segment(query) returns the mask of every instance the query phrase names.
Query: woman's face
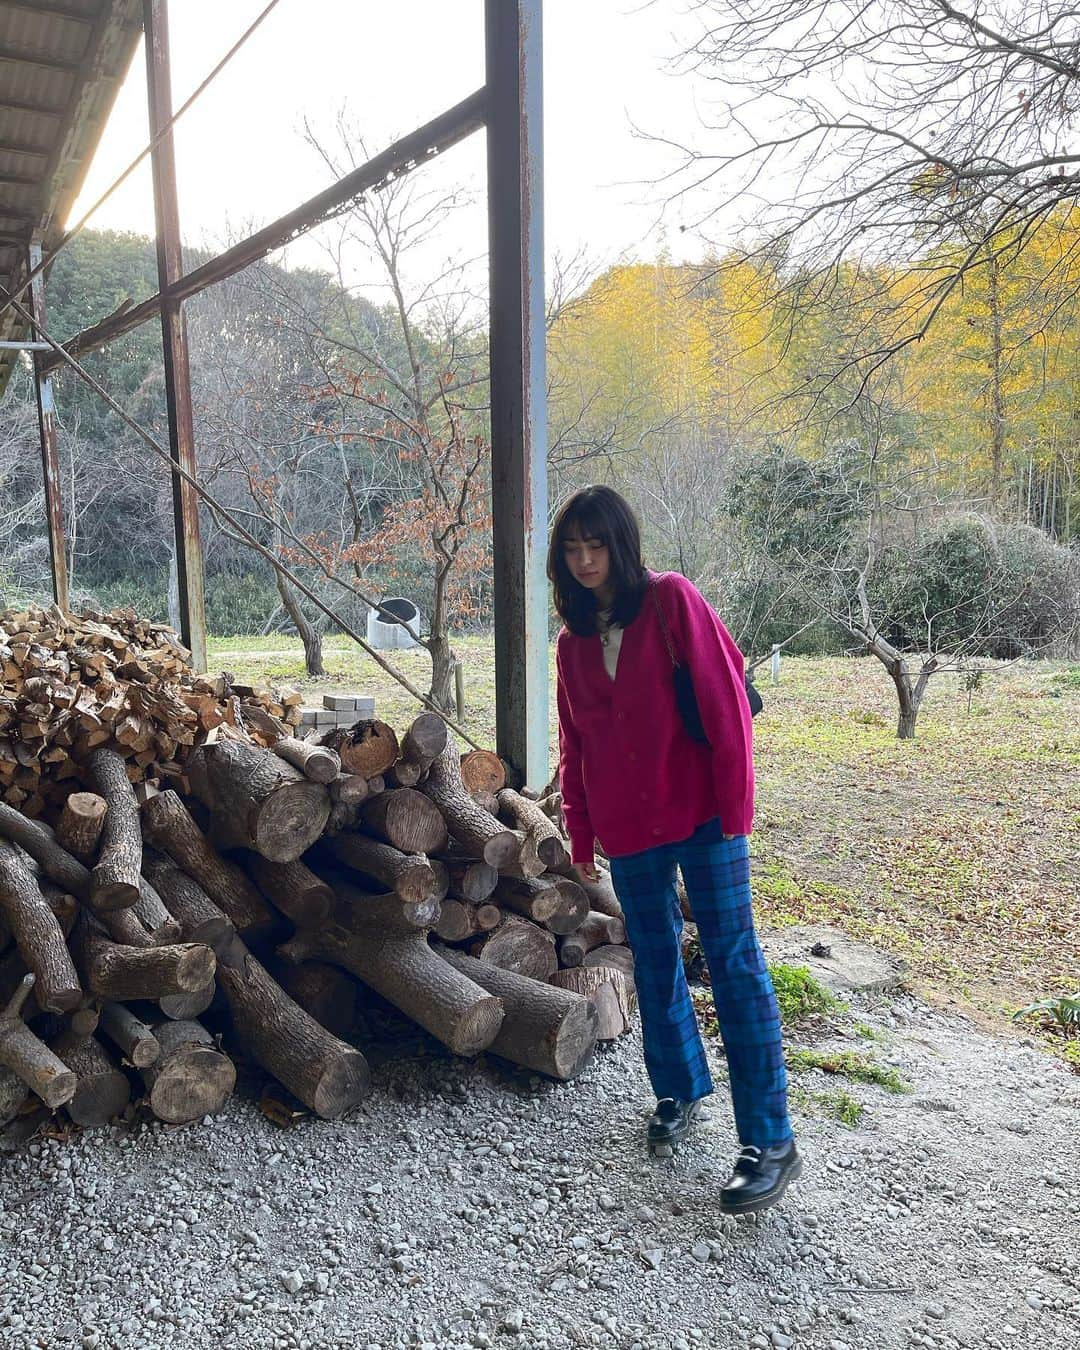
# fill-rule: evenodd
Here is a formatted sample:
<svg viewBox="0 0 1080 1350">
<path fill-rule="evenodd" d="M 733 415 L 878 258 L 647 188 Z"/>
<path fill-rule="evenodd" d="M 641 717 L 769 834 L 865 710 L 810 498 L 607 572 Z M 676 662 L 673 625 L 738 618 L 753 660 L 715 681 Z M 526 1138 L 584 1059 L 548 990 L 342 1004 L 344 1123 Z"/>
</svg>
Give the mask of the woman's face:
<svg viewBox="0 0 1080 1350">
<path fill-rule="evenodd" d="M 593 592 L 607 585 L 610 574 L 610 554 L 607 544 L 595 537 L 587 538 L 582 536 L 579 526 L 574 525 L 563 539 L 563 555 L 573 580 Z"/>
</svg>

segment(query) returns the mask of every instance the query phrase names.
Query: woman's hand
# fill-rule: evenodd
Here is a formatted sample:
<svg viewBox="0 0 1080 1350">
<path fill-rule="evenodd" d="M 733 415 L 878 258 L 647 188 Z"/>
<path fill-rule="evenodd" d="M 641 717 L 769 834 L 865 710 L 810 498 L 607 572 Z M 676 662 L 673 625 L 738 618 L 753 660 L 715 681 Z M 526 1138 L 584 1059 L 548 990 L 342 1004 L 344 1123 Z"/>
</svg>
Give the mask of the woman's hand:
<svg viewBox="0 0 1080 1350">
<path fill-rule="evenodd" d="M 589 862 L 576 864 L 574 870 L 577 874 L 579 880 L 595 883 L 599 881 L 599 872 L 594 860 L 590 860 Z"/>
</svg>

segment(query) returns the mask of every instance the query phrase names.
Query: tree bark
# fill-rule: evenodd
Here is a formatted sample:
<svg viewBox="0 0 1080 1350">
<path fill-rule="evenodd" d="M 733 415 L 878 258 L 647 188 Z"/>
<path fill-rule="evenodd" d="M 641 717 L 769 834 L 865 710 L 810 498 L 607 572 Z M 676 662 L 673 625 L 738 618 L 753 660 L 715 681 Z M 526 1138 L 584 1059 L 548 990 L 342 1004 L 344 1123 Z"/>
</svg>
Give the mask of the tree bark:
<svg viewBox="0 0 1080 1350">
<path fill-rule="evenodd" d="M 623 911 L 614 889 L 609 872 L 603 868 L 599 868 L 599 881 L 595 883 L 581 877 L 569 863 L 564 867 L 554 869 L 558 874 L 576 882 L 584 889 L 589 902 L 590 909 L 615 918 L 623 918 Z"/>
<path fill-rule="evenodd" d="M 447 869 L 449 878 L 448 894 L 452 897 L 476 904 L 488 899 L 494 892 L 499 880 L 499 873 L 493 866 L 480 860 L 471 860 L 454 857 L 441 859 Z"/>
<path fill-rule="evenodd" d="M 588 999 L 597 1012 L 597 1039 L 602 1040 L 614 1040 L 630 1028 L 636 1003 L 633 983 L 623 972 L 609 967 L 590 967 L 582 965 L 574 968 L 559 970 L 550 977 L 550 983 L 560 988 L 574 991 Z"/>
<path fill-rule="evenodd" d="M 546 869 L 557 870 L 568 865 L 570 860 L 568 851 L 554 824 L 537 805 L 511 789 L 504 788 L 496 795 L 501 814 L 517 828 L 525 831 L 534 841 L 537 854 Z"/>
<path fill-rule="evenodd" d="M 395 785 L 401 787 L 415 787 L 425 775 L 434 759 L 441 753 L 445 745 L 447 732 L 445 721 L 435 713 L 427 712 L 422 714 L 414 720 L 401 742 L 399 758 L 389 773 Z"/>
<path fill-rule="evenodd" d="M 469 953 L 481 961 L 511 972 L 545 982 L 557 967 L 554 935 L 526 919 L 509 915 L 496 929 L 468 946 Z"/>
<path fill-rule="evenodd" d="M 497 906 L 489 904 L 475 905 L 455 900 L 444 900 L 441 905 L 439 917 L 435 930 L 438 936 L 446 942 L 461 942 L 478 934 L 491 931 L 502 921 L 502 912 Z"/>
<path fill-rule="evenodd" d="M 330 811 L 330 797 L 325 785 L 314 783 L 270 752 L 241 741 L 223 739 L 198 747 L 189 756 L 185 766 L 194 793 L 211 811 L 215 839 L 225 847 L 246 847 L 274 861 L 287 862 L 298 858 L 321 836 Z"/>
<path fill-rule="evenodd" d="M 161 1053 L 161 1047 L 150 1026 L 123 1004 L 106 1001 L 102 1006 L 100 1024 L 101 1031 L 120 1049 L 126 1060 L 136 1068 L 144 1069 L 157 1061 Z"/>
<path fill-rule="evenodd" d="M 313 783 L 329 784 L 340 774 L 341 766 L 339 757 L 332 749 L 291 736 L 279 739 L 270 746 L 273 753 L 294 767 Z"/>
<path fill-rule="evenodd" d="M 411 788 L 389 790 L 371 799 L 361 807 L 361 819 L 365 828 L 407 855 L 439 853 L 447 844 L 447 824 L 437 806 L 422 793 Z"/>
<path fill-rule="evenodd" d="M 70 1100 L 77 1088 L 77 1077 L 22 1021 L 22 1009 L 34 986 L 35 976 L 28 972 L 4 1009 L 0 1011 L 0 1066 L 8 1069 L 24 1082 L 52 1110 Z"/>
<path fill-rule="evenodd" d="M 634 958 L 631 950 L 628 946 L 610 945 L 603 945 L 588 952 L 583 959 L 583 966 L 592 968 L 599 967 L 609 967 L 621 971 L 632 980 L 634 971 Z"/>
<path fill-rule="evenodd" d="M 282 573 L 274 568 L 275 581 L 281 601 L 303 644 L 305 656 L 305 666 L 308 677 L 317 677 L 325 674 L 322 655 L 322 636 L 319 630 L 307 617 L 300 602 Z"/>
<path fill-rule="evenodd" d="M 64 1106 L 73 1121 L 84 1128 L 100 1127 L 124 1112 L 130 1100 L 131 1090 L 127 1076 L 115 1067 L 107 1053 L 93 1037 L 80 1037 L 66 1031 L 52 1043 L 52 1051 L 78 1076 L 76 1090 Z"/>
<path fill-rule="evenodd" d="M 107 804 L 103 797 L 91 792 L 75 792 L 64 803 L 56 831 L 57 842 L 74 857 L 85 864 L 90 864 L 96 852 L 107 810 Z"/>
<path fill-rule="evenodd" d="M 450 967 L 428 945 L 426 934 L 375 930 L 362 934 L 349 931 L 337 923 L 321 929 L 302 932 L 280 949 L 284 958 L 300 962 L 313 958 L 330 961 L 350 971 L 456 1053 L 469 1057 L 487 1048 L 496 1036 L 503 1017 L 502 1002 Z"/>
<path fill-rule="evenodd" d="M 340 901 L 335 914 L 336 921 L 352 931 L 364 931 L 372 927 L 387 928 L 397 931 L 428 930 L 437 925 L 441 904 L 431 896 L 414 902 L 403 898 L 396 893 L 382 894 L 367 893 L 345 882 L 335 884 L 335 893 Z"/>
<path fill-rule="evenodd" d="M 60 922 L 42 893 L 34 877 L 12 844 L 0 841 L 0 912 L 14 937 L 19 954 L 29 970 L 35 974 L 37 1002 L 42 1009 L 55 1012 L 71 1011 L 81 1003 L 83 995 Z"/>
<path fill-rule="evenodd" d="M 148 841 L 169 855 L 181 870 L 193 878 L 231 921 L 240 935 L 249 941 L 273 933 L 281 924 L 254 886 L 239 867 L 221 857 L 202 833 L 175 791 L 168 790 L 147 801 L 143 808 L 143 829 Z"/>
<path fill-rule="evenodd" d="M 553 883 L 549 879 L 501 877 L 493 894 L 494 903 L 530 919 L 536 923 L 544 923 L 559 911 L 562 904 L 562 897 Z"/>
<path fill-rule="evenodd" d="M 520 845 L 513 833 L 504 829 L 498 820 L 473 802 L 461 782 L 458 747 L 453 737 L 448 734 L 446 747 L 431 765 L 421 789 L 435 804 L 445 820 L 451 836 L 473 856 L 479 857 L 498 869 L 515 864 L 520 856 Z"/>
<path fill-rule="evenodd" d="M 438 898 L 439 882 L 433 867 L 424 856 L 410 856 L 391 846 L 358 834 L 345 832 L 329 841 L 331 850 L 339 862 L 375 880 L 401 897 L 414 903 L 425 900 Z"/>
<path fill-rule="evenodd" d="M 338 774 L 329 784 L 331 799 L 335 805 L 340 804 L 346 806 L 358 806 L 371 794 L 368 782 L 365 778 L 352 774 Z"/>
<path fill-rule="evenodd" d="M 355 1027 L 358 985 L 353 977 L 337 966 L 317 961 L 306 962 L 298 966 L 275 957 L 269 968 L 272 976 L 292 999 L 336 1037 L 346 1039 L 352 1035 Z"/>
<path fill-rule="evenodd" d="M 287 863 L 273 862 L 256 853 L 247 853 L 244 859 L 244 865 L 262 894 L 297 926 L 316 925 L 326 920 L 333 910 L 335 899 L 332 889 L 303 862 L 299 860 Z"/>
<path fill-rule="evenodd" d="M 161 1022 L 153 1031 L 161 1046 L 161 1056 L 141 1072 L 147 1086 L 150 1108 L 158 1118 L 169 1123 L 184 1124 L 219 1112 L 234 1089 L 237 1072 L 231 1060 L 216 1048 L 212 1037 L 198 1022 L 186 1021 Z"/>
<path fill-rule="evenodd" d="M 97 791 L 107 804 L 97 862 L 91 871 L 91 898 L 95 907 L 101 910 L 130 907 L 138 901 L 142 840 L 139 825 L 139 810 L 132 785 L 127 774 L 124 760 L 112 750 L 98 748 L 89 757 L 89 775 Z"/>
<path fill-rule="evenodd" d="M 579 928 L 563 937 L 559 945 L 560 964 L 565 967 L 580 966 L 588 952 L 603 944 L 624 945 L 626 940 L 625 925 L 621 919 L 613 918 L 596 911 L 590 911 Z"/>
<path fill-rule="evenodd" d="M 439 948 L 439 955 L 461 973 L 502 1000 L 505 1013 L 499 1032 L 489 1050 L 514 1063 L 562 1080 L 572 1079 L 580 1073 L 592 1057 L 597 1037 L 597 1015 L 589 1001 L 579 995 L 498 968 L 451 949 Z"/>
<path fill-rule="evenodd" d="M 197 882 L 185 873 L 167 856 L 148 849 L 144 856 L 144 866 L 158 888 L 170 914 L 179 927 L 179 936 L 185 942 L 206 945 L 216 952 L 221 942 L 235 932 L 234 925 Z"/>
<path fill-rule="evenodd" d="M 94 931 L 91 922 L 84 920 L 76 926 L 72 943 L 74 955 L 89 990 L 99 998 L 122 1002 L 138 999 L 156 1000 L 164 995 L 190 993 L 204 989 L 214 978 L 216 963 L 213 951 L 204 944 L 184 943 L 152 948 L 123 947 L 110 941 L 103 933 Z"/>
</svg>

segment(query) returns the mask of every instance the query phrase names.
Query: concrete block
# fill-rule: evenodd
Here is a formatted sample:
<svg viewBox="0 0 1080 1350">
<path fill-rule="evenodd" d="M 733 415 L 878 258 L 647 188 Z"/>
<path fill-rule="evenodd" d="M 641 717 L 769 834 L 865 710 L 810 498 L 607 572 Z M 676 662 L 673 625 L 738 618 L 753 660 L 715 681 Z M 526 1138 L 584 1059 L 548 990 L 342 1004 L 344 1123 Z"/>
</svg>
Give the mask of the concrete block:
<svg viewBox="0 0 1080 1350">
<path fill-rule="evenodd" d="M 341 694 L 325 693 L 323 697 L 323 706 L 327 709 L 337 711 L 351 711 L 356 707 L 357 696 L 350 694 Z"/>
<path fill-rule="evenodd" d="M 883 992 L 903 987 L 907 966 L 902 959 L 857 941 L 838 929 L 825 925 L 801 925 L 762 933 L 761 944 L 768 962 L 804 967 L 829 990 L 839 995 L 861 992 Z"/>
</svg>

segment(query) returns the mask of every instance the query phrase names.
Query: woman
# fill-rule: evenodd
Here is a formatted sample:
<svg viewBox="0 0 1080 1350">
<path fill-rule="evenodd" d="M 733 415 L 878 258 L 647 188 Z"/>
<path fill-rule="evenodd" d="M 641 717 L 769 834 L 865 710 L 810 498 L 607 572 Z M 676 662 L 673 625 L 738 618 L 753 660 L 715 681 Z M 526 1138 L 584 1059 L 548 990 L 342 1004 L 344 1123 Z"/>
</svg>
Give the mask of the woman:
<svg viewBox="0 0 1080 1350">
<path fill-rule="evenodd" d="M 634 956 L 647 1070 L 658 1101 L 648 1132 L 650 1146 L 684 1139 L 700 1100 L 714 1090 L 682 966 L 679 937 L 682 924 L 675 870 L 681 868 L 711 976 L 742 1150 L 721 1196 L 721 1208 L 733 1213 L 761 1210 L 777 1202 L 802 1169 L 786 1108 L 786 1080 L 776 999 L 752 924 L 747 839 L 754 811 L 751 724 L 740 651 L 701 594 L 681 574 L 653 574 L 642 565 L 638 522 L 626 501 L 610 487 L 592 485 L 566 502 L 554 525 L 547 565 L 556 607 L 565 624 L 557 643 L 561 791 L 573 862 L 585 879 L 596 880 L 595 841 L 608 856 Z M 673 684 L 674 661 L 689 669 L 708 745 L 691 738 L 680 715 Z"/>
</svg>

